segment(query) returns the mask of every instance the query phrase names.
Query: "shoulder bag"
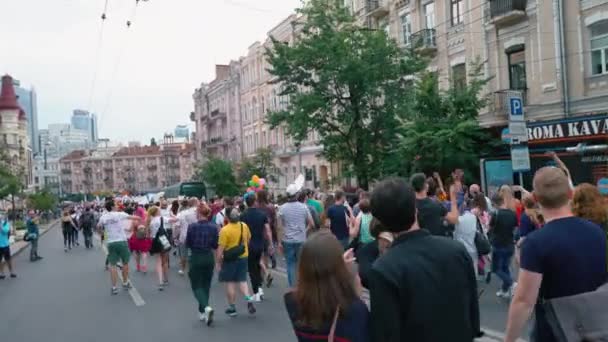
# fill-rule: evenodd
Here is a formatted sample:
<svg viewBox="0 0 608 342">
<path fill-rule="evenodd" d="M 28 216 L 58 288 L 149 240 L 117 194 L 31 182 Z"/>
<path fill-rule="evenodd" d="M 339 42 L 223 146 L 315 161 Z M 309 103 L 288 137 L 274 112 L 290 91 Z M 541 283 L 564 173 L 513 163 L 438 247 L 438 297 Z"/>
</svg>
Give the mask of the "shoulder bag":
<svg viewBox="0 0 608 342">
<path fill-rule="evenodd" d="M 166 252 L 171 249 L 171 245 L 167 236 L 166 232 L 164 228 L 164 221 L 162 216 L 160 219 L 160 226 L 157 232 L 153 241 L 152 247 L 150 252 L 153 254 L 161 252 Z"/>
<path fill-rule="evenodd" d="M 545 316 L 553 334 L 558 342 L 601 341 L 608 341 L 608 309 L 608 283 L 594 291 L 571 296 L 563 297 L 540 301 L 540 305 L 544 308 Z"/>
<path fill-rule="evenodd" d="M 477 228 L 474 241 L 478 254 L 482 256 L 487 255 L 491 252 L 491 245 L 488 239 L 484 233 L 479 218 L 476 217 L 476 224 Z"/>
<path fill-rule="evenodd" d="M 245 247 L 243 243 L 243 226 L 241 222 L 240 224 L 240 233 L 239 244 L 236 246 L 229 249 L 224 250 L 223 253 L 223 260 L 229 262 L 238 260 L 239 257 L 245 253 Z"/>
</svg>

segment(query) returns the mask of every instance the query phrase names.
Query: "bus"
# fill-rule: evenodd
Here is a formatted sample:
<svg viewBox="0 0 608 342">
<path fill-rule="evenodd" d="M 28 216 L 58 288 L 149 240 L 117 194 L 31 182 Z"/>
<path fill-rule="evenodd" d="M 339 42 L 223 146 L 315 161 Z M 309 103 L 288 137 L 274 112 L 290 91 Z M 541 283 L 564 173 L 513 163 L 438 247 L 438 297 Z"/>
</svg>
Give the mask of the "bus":
<svg viewBox="0 0 608 342">
<path fill-rule="evenodd" d="M 207 199 L 207 189 L 206 185 L 202 182 L 191 181 L 189 182 L 183 182 L 172 185 L 161 190 L 164 192 L 164 197 L 168 199 L 173 199 L 181 197 L 179 196 L 188 197 L 196 197 L 200 199 L 204 198 Z"/>
</svg>

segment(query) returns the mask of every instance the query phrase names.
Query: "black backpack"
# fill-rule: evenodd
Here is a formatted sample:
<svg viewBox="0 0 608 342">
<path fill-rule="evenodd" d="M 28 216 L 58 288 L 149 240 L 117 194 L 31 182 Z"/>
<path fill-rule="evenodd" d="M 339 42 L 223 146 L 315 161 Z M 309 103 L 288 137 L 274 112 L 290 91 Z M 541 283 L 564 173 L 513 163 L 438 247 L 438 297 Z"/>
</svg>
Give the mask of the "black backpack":
<svg viewBox="0 0 608 342">
<path fill-rule="evenodd" d="M 94 217 L 93 213 L 89 212 L 85 212 L 82 216 L 81 221 L 81 226 L 88 229 L 93 227 L 94 225 Z"/>
</svg>

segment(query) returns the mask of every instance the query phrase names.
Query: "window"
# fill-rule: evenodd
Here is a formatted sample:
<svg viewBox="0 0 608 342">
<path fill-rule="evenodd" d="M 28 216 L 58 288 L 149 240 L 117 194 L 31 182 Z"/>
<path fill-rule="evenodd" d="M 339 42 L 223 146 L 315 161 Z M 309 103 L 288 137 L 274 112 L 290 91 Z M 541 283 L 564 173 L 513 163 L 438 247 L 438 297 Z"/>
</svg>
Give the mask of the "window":
<svg viewBox="0 0 608 342">
<path fill-rule="evenodd" d="M 431 2 L 424 5 L 424 9 L 425 23 L 427 29 L 433 29 L 435 26 L 435 9 L 434 2 Z"/>
<path fill-rule="evenodd" d="M 464 18 L 464 0 L 450 0 L 451 2 L 451 20 L 452 26 L 455 26 L 462 23 Z"/>
<path fill-rule="evenodd" d="M 608 74 L 608 19 L 594 24 L 590 27 L 591 33 L 591 53 L 592 75 Z"/>
<path fill-rule="evenodd" d="M 259 146 L 259 133 L 255 133 L 254 149 L 257 150 Z"/>
<path fill-rule="evenodd" d="M 457 90 L 462 90 L 466 88 L 466 64 L 462 63 L 463 64 L 454 65 L 452 68 L 452 77 L 453 87 Z"/>
<path fill-rule="evenodd" d="M 508 53 L 509 73 L 510 89 L 515 90 L 526 90 L 527 88 L 526 78 L 525 59 L 525 51 L 523 48 L 518 50 L 509 52 Z"/>
<path fill-rule="evenodd" d="M 408 13 L 401 16 L 401 22 L 403 39 L 403 43 L 407 46 L 411 45 L 411 40 L 412 28 L 411 17 L 409 13 Z"/>
</svg>

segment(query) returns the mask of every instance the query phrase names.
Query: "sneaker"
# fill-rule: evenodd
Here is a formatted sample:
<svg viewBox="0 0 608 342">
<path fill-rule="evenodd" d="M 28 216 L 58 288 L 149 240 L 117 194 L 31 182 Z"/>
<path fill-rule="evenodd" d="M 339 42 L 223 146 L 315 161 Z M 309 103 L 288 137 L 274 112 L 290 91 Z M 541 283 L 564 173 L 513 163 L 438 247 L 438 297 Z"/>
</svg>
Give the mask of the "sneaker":
<svg viewBox="0 0 608 342">
<path fill-rule="evenodd" d="M 235 307 L 231 305 L 225 311 L 226 314 L 231 317 L 235 317 L 237 316 L 237 312 Z"/>
<path fill-rule="evenodd" d="M 10 278 L 17 278 L 17 275 L 13 273 L 11 273 L 10 276 Z"/>
<path fill-rule="evenodd" d="M 36 258 L 37 262 L 38 260 L 42 260 L 44 258 L 40 256 L 36 256 L 35 260 Z"/>
<path fill-rule="evenodd" d="M 207 319 L 207 317 L 205 313 L 200 313 L 199 311 L 198 316 L 199 320 L 202 321 L 206 321 Z"/>
<path fill-rule="evenodd" d="M 184 275 L 184 271 L 180 269 L 179 271 L 178 269 L 178 273 L 181 277 L 182 276 Z"/>
<path fill-rule="evenodd" d="M 213 321 L 213 317 L 214 311 L 211 307 L 207 306 L 205 309 L 206 322 L 207 326 L 209 326 L 211 325 Z M 236 311 L 235 312 L 236 314 Z"/>
<path fill-rule="evenodd" d="M 250 301 L 247 303 L 248 313 L 252 315 L 256 313 L 256 310 L 254 305 L 252 301 Z"/>
<path fill-rule="evenodd" d="M 164 287 L 163 284 L 161 284 L 158 286 L 158 290 L 160 291 L 164 291 Z"/>
<path fill-rule="evenodd" d="M 496 294 L 497 297 L 502 298 L 508 298 L 508 292 L 506 292 L 501 289 L 502 290 L 499 290 Z"/>
<path fill-rule="evenodd" d="M 259 293 L 257 293 L 253 295 L 247 299 L 252 302 L 259 303 L 262 301 L 262 298 Z"/>
<path fill-rule="evenodd" d="M 168 286 L 169 285 L 169 281 L 167 280 L 166 280 L 161 284 L 164 286 Z"/>
<path fill-rule="evenodd" d="M 514 282 L 511 287 L 508 293 L 509 296 L 512 297 L 514 296 L 516 289 L 516 288 L 518 284 L 517 282 Z"/>
<path fill-rule="evenodd" d="M 111 292 L 112 295 L 117 295 L 119 291 L 118 292 L 118 288 L 114 287 L 112 287 Z"/>
<path fill-rule="evenodd" d="M 68 253 L 66 252 L 68 252 L 68 248 L 66 247 L 64 247 L 64 252 Z"/>
<path fill-rule="evenodd" d="M 6 278 L 6 275 L 2 274 L 0 274 L 0 280 L 2 280 Z"/>
<path fill-rule="evenodd" d="M 131 289 L 132 287 L 132 286 L 129 280 L 127 282 L 123 283 L 123 288 L 127 290 Z"/>
<path fill-rule="evenodd" d="M 272 274 L 268 273 L 266 277 L 266 287 L 269 288 L 271 287 L 273 281 L 273 277 Z"/>
</svg>

